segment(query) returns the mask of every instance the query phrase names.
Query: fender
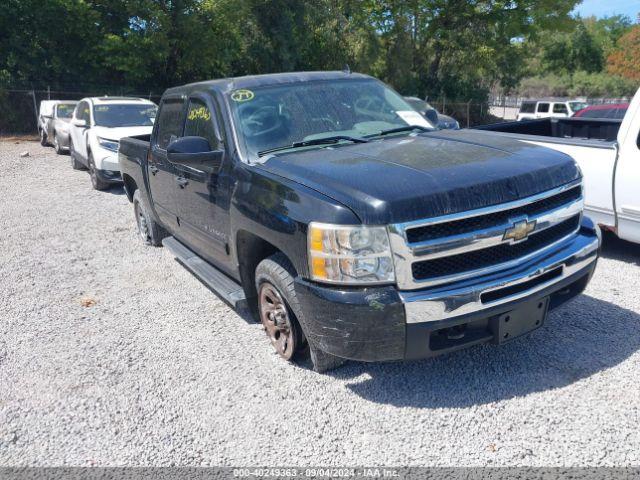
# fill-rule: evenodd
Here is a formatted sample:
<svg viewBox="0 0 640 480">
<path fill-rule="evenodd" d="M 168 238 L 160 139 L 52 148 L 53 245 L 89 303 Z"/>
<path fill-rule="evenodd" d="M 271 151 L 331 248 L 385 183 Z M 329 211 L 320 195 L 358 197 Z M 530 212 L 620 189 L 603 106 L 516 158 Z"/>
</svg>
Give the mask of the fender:
<svg viewBox="0 0 640 480">
<path fill-rule="evenodd" d="M 232 195 L 231 209 L 231 232 L 230 245 L 234 246 L 233 251 L 233 261 L 238 266 L 240 262 L 235 248 L 238 231 L 245 230 L 276 246 L 289 258 L 299 274 L 308 277 L 307 251 L 307 226 L 312 221 L 342 224 L 359 224 L 360 220 L 350 209 L 336 201 L 312 189 L 263 170 L 258 170 L 237 161 L 234 174 L 238 180 Z"/>
</svg>

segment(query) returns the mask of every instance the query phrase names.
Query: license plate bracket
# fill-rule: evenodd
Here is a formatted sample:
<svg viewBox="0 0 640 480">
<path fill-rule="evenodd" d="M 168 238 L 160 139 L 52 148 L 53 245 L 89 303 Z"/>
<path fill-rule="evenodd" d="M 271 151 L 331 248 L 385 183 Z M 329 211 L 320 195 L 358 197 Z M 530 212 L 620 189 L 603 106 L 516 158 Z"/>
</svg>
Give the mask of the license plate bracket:
<svg viewBox="0 0 640 480">
<path fill-rule="evenodd" d="M 509 342 L 542 326 L 546 320 L 549 303 L 549 297 L 546 297 L 525 303 L 513 310 L 491 318 L 490 322 L 492 331 L 494 332 L 494 343 L 502 344 Z"/>
</svg>

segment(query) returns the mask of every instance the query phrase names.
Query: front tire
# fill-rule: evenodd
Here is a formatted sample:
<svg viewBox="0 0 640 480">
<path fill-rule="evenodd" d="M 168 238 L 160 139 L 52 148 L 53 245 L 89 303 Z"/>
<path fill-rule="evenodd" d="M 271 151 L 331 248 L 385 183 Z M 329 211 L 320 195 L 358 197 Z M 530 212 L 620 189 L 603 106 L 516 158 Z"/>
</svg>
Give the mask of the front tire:
<svg viewBox="0 0 640 480">
<path fill-rule="evenodd" d="M 110 184 L 101 180 L 98 176 L 94 161 L 91 152 L 89 152 L 88 155 L 89 172 L 92 185 L 94 189 L 99 191 L 103 191 L 107 190 L 110 186 Z"/>
<path fill-rule="evenodd" d="M 284 254 L 276 253 L 259 263 L 256 269 L 255 278 L 256 287 L 258 294 L 258 312 L 266 333 L 277 353 L 284 359 L 288 361 L 301 359 L 308 350 L 313 366 L 313 370 L 319 373 L 326 372 L 342 365 L 345 360 L 325 352 L 306 340 L 301 324 L 298 320 L 302 314 L 294 286 L 295 270 Z"/>
<path fill-rule="evenodd" d="M 69 140 L 69 150 L 71 161 L 71 165 L 74 170 L 86 170 L 85 166 L 76 159 L 76 156 L 72 140 L 71 141 L 71 137 Z"/>
<path fill-rule="evenodd" d="M 54 132 L 54 146 L 56 154 L 61 155 L 64 153 L 64 152 L 60 144 L 60 143 L 57 132 Z"/>
<path fill-rule="evenodd" d="M 157 223 L 151 215 L 142 197 L 142 194 L 138 188 L 134 193 L 132 200 L 134 208 L 134 212 L 139 236 L 145 245 L 156 246 L 158 247 L 162 245 L 162 239 L 166 237 L 167 233 L 162 226 Z"/>
<path fill-rule="evenodd" d="M 41 146 L 47 146 L 48 144 L 46 132 L 42 129 L 40 131 L 40 142 Z"/>
</svg>

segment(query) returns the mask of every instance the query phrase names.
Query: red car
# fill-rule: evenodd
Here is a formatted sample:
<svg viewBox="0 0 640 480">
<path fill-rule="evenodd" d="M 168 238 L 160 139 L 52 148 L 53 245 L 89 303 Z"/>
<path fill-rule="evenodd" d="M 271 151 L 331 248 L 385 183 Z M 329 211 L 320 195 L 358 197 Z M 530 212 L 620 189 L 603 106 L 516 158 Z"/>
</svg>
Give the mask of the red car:
<svg viewBox="0 0 640 480">
<path fill-rule="evenodd" d="M 620 104 L 605 104 L 589 106 L 580 110 L 574 114 L 574 117 L 585 118 L 612 119 L 621 119 L 624 117 L 629 106 L 629 103 L 624 103 Z"/>
</svg>

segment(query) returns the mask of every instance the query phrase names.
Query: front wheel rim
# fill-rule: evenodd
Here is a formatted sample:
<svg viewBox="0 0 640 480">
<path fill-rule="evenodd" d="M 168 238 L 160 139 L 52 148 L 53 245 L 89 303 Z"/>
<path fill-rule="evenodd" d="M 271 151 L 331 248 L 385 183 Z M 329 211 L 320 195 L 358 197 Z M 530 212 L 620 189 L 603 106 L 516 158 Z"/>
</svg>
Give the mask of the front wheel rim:
<svg viewBox="0 0 640 480">
<path fill-rule="evenodd" d="M 291 359 L 296 349 L 296 345 L 294 329 L 287 306 L 281 295 L 278 291 L 272 284 L 266 282 L 261 284 L 258 292 L 260 319 L 271 342 L 279 355 L 287 360 Z"/>
<path fill-rule="evenodd" d="M 89 171 L 91 180 L 94 187 L 97 186 L 97 178 L 95 168 L 95 166 L 92 159 L 90 157 L 89 162 Z"/>
</svg>

